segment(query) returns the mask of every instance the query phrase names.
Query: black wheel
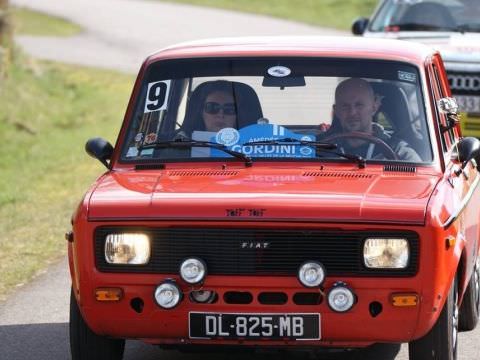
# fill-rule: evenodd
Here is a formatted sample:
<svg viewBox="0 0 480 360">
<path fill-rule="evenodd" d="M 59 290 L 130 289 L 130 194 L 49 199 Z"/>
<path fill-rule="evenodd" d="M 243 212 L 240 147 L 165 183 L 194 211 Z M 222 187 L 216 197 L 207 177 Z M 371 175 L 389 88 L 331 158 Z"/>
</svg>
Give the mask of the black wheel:
<svg viewBox="0 0 480 360">
<path fill-rule="evenodd" d="M 468 286 L 464 295 L 463 301 L 460 309 L 459 326 L 460 331 L 469 331 L 474 329 L 477 325 L 479 319 L 480 313 L 480 258 L 477 258 L 475 267 L 469 281 Z"/>
<path fill-rule="evenodd" d="M 457 360 L 458 330 L 458 318 L 459 314 L 457 281 L 455 280 L 452 285 L 446 302 L 437 321 L 431 330 L 423 337 L 409 343 L 409 360 Z"/>
<path fill-rule="evenodd" d="M 88 326 L 83 319 L 78 307 L 75 297 L 72 290 L 70 300 L 70 322 L 69 326 L 70 334 L 70 345 L 72 360 L 121 360 L 123 356 L 125 341 L 123 340 L 112 339 L 95 334 Z"/>
</svg>

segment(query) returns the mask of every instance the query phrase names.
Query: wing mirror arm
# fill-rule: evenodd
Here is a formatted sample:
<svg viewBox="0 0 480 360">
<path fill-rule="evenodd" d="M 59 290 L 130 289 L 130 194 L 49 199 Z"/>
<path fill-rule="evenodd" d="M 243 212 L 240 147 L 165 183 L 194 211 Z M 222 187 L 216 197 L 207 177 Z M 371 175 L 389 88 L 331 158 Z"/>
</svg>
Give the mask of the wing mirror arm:
<svg viewBox="0 0 480 360">
<path fill-rule="evenodd" d="M 98 137 L 90 139 L 86 142 L 85 149 L 88 155 L 98 160 L 108 169 L 110 169 L 110 163 L 111 157 L 113 153 L 113 146 L 109 142 L 102 138 Z"/>
<path fill-rule="evenodd" d="M 458 125 L 460 121 L 459 119 L 459 115 L 455 113 L 447 113 L 447 125 L 441 125 L 440 128 L 442 134 L 454 128 Z"/>
</svg>

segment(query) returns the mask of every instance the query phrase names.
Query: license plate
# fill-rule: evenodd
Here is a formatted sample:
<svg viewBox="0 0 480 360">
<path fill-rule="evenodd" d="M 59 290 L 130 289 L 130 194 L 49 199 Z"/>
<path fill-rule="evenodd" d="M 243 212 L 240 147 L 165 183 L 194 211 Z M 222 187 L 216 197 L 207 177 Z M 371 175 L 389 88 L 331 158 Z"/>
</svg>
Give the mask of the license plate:
<svg viewBox="0 0 480 360">
<path fill-rule="evenodd" d="M 211 313 L 189 312 L 189 336 L 193 339 L 263 339 L 267 340 L 282 339 L 305 340 L 320 340 L 320 314 L 310 313 L 302 313 L 278 314 L 280 313 L 264 314 Z"/>
<path fill-rule="evenodd" d="M 459 109 L 460 112 L 475 113 L 480 113 L 480 97 L 478 96 L 473 96 L 455 95 Z"/>
</svg>

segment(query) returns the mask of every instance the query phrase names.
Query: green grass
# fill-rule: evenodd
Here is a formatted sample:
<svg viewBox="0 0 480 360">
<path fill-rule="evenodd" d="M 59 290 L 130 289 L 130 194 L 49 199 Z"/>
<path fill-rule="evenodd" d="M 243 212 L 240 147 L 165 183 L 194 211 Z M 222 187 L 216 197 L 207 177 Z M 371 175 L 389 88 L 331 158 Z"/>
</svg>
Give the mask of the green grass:
<svg viewBox="0 0 480 360">
<path fill-rule="evenodd" d="M 378 1 L 376 0 L 240 0 L 166 0 L 170 2 L 187 3 L 197 5 L 201 5 L 253 13 L 268 15 L 281 18 L 298 21 L 320 26 L 332 27 L 340 29 L 349 30 L 354 19 L 360 16 L 369 16 L 373 10 Z"/>
<path fill-rule="evenodd" d="M 84 152 L 84 144 L 89 137 L 98 136 L 114 141 L 119 129 L 133 81 L 131 76 L 116 73 L 63 65 L 31 61 L 17 56 L 16 63 L 12 64 L 9 75 L 0 85 L 0 219 L 0 299 L 4 297 L 15 285 L 26 282 L 51 262 L 65 254 L 66 250 L 65 231 L 70 229 L 70 217 L 76 205 L 92 181 L 105 170 L 103 166 Z"/>
<path fill-rule="evenodd" d="M 81 31 L 80 27 L 63 19 L 46 15 L 23 8 L 13 8 L 12 9 L 12 14 L 15 21 L 14 24 L 15 33 L 27 35 L 48 36 L 71 36 L 77 34 Z"/>
</svg>

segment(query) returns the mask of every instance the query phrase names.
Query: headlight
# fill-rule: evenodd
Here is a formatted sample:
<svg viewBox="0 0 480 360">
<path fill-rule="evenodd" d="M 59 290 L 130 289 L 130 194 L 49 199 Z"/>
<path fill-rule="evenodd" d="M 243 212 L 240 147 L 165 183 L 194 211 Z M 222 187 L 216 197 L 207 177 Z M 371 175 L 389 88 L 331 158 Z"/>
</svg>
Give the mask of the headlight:
<svg viewBox="0 0 480 360">
<path fill-rule="evenodd" d="M 364 256 L 364 263 L 367 268 L 376 268 L 399 269 L 407 268 L 409 262 L 410 250 L 408 241 L 406 239 L 398 238 L 390 238 L 386 239 L 382 238 L 370 238 L 365 241 L 363 250 Z"/>
<path fill-rule="evenodd" d="M 148 236 L 144 234 L 134 233 L 125 233 L 123 234 L 110 234 L 106 236 L 105 245 L 105 258 L 108 264 L 117 264 L 140 265 L 145 264 L 149 261 L 150 255 L 150 240 Z"/>
</svg>

